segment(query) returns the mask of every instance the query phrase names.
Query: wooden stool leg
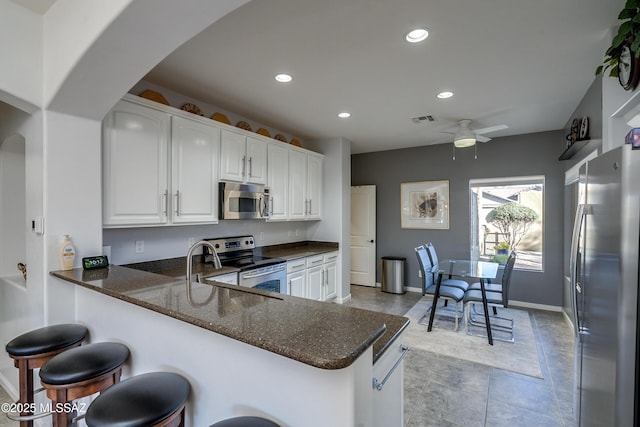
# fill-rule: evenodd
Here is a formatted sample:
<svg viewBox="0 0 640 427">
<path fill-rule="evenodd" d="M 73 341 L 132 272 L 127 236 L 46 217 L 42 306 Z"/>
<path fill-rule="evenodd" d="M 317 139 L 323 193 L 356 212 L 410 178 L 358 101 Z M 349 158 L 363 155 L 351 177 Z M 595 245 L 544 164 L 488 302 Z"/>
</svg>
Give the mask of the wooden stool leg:
<svg viewBox="0 0 640 427">
<path fill-rule="evenodd" d="M 34 395 L 33 371 L 29 366 L 29 359 L 21 359 L 15 361 L 19 372 L 19 402 L 25 404 L 30 404 L 34 402 L 33 394 Z M 20 421 L 20 427 L 33 427 L 33 421 Z M 30 415 L 30 412 L 21 412 L 20 416 Z"/>
</svg>

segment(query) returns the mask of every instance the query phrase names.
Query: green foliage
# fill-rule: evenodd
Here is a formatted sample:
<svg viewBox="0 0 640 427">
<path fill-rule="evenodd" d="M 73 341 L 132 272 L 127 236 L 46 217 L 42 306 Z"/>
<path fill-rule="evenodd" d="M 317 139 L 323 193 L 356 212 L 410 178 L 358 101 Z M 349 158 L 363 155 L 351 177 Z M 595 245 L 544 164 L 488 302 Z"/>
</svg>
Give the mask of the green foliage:
<svg viewBox="0 0 640 427">
<path fill-rule="evenodd" d="M 630 49 L 634 54 L 636 58 L 640 57 L 640 37 L 637 36 L 640 31 L 640 0 L 627 0 L 623 10 L 618 14 L 618 19 L 625 21 L 621 23 L 617 33 L 612 40 L 610 47 L 606 50 L 602 65 L 598 66 L 596 70 L 596 76 L 605 73 L 608 69 L 610 77 L 618 77 L 618 64 L 622 49 L 625 44 L 630 43 Z"/>
<path fill-rule="evenodd" d="M 507 250 L 511 247 L 510 246 L 508 242 L 501 242 L 497 244 L 496 244 L 494 248 L 494 249 L 499 250 Z"/>
<path fill-rule="evenodd" d="M 539 216 L 534 210 L 518 203 L 510 202 L 497 207 L 488 213 L 486 217 L 486 221 L 497 227 L 503 233 L 508 234 L 509 238 L 507 244 L 512 248 L 516 248 L 529 229 L 533 222 L 537 220 Z"/>
</svg>

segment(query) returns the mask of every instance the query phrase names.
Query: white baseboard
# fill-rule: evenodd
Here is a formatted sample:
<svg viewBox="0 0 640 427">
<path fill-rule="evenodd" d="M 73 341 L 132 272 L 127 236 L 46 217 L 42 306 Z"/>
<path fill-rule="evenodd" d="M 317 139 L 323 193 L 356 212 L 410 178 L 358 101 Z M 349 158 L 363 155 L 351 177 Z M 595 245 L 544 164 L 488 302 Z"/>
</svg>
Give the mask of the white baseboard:
<svg viewBox="0 0 640 427">
<path fill-rule="evenodd" d="M 509 306 L 519 307 L 524 308 L 528 308 L 556 312 L 563 312 L 562 307 L 550 305 L 533 303 L 518 301 L 509 301 Z"/>
</svg>

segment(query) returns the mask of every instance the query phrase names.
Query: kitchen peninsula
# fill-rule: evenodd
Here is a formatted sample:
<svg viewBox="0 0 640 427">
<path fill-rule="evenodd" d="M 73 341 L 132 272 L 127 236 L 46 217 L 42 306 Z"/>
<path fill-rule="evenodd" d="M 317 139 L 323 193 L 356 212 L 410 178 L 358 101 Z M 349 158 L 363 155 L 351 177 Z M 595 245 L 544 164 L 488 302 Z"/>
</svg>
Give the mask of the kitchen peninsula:
<svg viewBox="0 0 640 427">
<path fill-rule="evenodd" d="M 110 340 L 122 342 L 129 346 L 132 354 L 125 377 L 153 370 L 168 370 L 183 374 L 191 381 L 193 391 L 187 409 L 188 425 L 208 425 L 223 418 L 240 415 L 260 415 L 274 420 L 284 426 L 375 426 L 379 390 L 372 388 L 373 376 L 381 380 L 401 356 L 402 333 L 409 320 L 403 317 L 219 283 L 207 284 L 193 283 L 188 293 L 184 279 L 118 266 L 111 266 L 105 269 L 58 271 L 50 273 L 55 277 L 77 285 L 75 295 L 78 321 L 89 326 L 92 342 Z M 402 367 L 388 384 L 386 392 L 402 395 Z M 402 424 L 402 398 L 396 422 Z"/>
</svg>

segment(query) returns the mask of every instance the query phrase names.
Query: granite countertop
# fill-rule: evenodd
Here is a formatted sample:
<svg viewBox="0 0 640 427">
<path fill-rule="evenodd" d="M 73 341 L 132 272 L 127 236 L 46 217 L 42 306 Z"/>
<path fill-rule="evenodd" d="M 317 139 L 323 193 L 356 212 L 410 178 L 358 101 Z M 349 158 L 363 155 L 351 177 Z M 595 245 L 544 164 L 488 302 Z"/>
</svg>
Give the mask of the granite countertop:
<svg viewBox="0 0 640 427">
<path fill-rule="evenodd" d="M 305 241 L 301 242 L 291 243 L 258 248 L 263 256 L 267 257 L 283 259 L 289 261 L 300 258 L 312 256 L 339 250 L 338 249 L 338 243 L 326 242 Z"/>
<path fill-rule="evenodd" d="M 146 308 L 312 366 L 324 369 L 340 369 L 349 366 L 369 347 L 373 345 L 374 363 L 408 324 L 409 320 L 404 317 L 365 310 L 334 303 L 317 301 L 219 283 L 210 284 L 192 283 L 191 291 L 187 294 L 183 268 L 181 275 L 176 267 L 175 275 L 154 273 L 121 266 L 111 266 L 107 268 L 84 271 L 80 269 L 50 272 L 55 277 Z M 200 272 L 206 274 L 209 267 L 200 266 Z M 198 263 L 194 263 L 194 273 L 198 272 Z M 168 267 L 163 273 L 171 273 L 172 269 Z"/>
</svg>

